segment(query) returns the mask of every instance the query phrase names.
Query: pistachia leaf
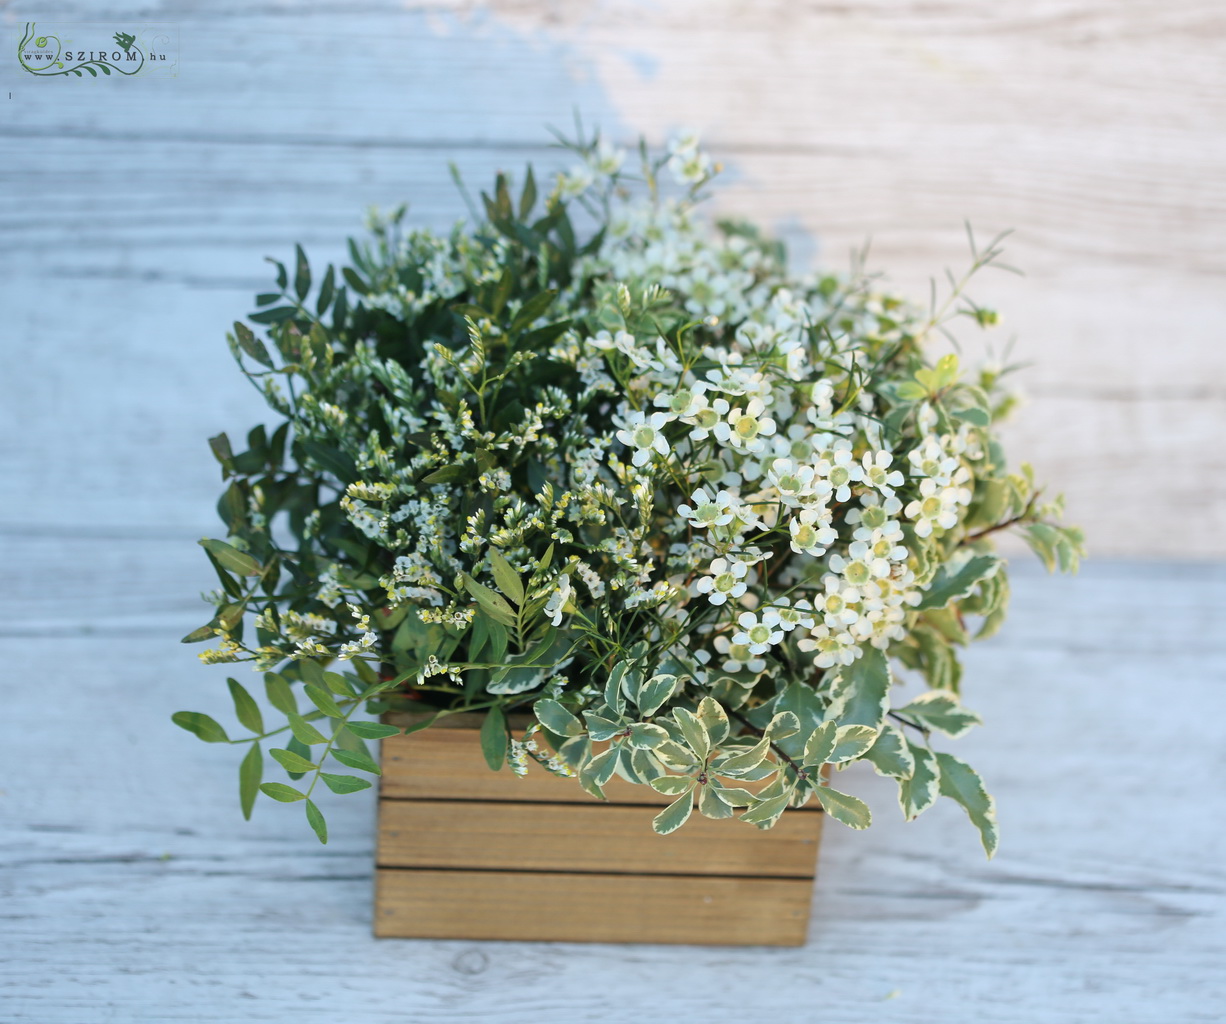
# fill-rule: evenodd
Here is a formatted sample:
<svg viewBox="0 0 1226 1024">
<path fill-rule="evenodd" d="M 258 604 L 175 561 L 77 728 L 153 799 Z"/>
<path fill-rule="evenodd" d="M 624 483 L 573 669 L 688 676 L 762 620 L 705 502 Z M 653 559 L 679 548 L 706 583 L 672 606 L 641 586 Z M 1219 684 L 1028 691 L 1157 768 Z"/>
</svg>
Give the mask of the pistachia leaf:
<svg viewBox="0 0 1226 1024">
<path fill-rule="evenodd" d="M 356 751 L 350 751 L 333 748 L 330 753 L 335 760 L 348 767 L 369 772 L 375 775 L 381 775 L 381 770 L 378 764 L 366 754 Z"/>
<path fill-rule="evenodd" d="M 547 698 L 536 701 L 532 708 L 538 720 L 549 731 L 564 737 L 576 735 L 583 731 L 583 724 L 569 711 L 558 702 Z"/>
<path fill-rule="evenodd" d="M 491 547 L 488 553 L 494 577 L 500 591 L 514 605 L 518 607 L 523 605 L 525 597 L 524 589 L 519 575 L 514 568 L 496 548 Z"/>
<path fill-rule="evenodd" d="M 864 757 L 872 764 L 879 775 L 893 777 L 899 779 L 907 779 L 914 775 L 916 764 L 901 730 L 894 726 L 888 724 L 881 732 L 873 746 Z"/>
<path fill-rule="evenodd" d="M 250 820 L 251 815 L 262 778 L 263 766 L 262 754 L 258 743 L 252 742 L 248 751 L 240 764 L 239 774 L 240 794 L 240 806 L 245 819 Z"/>
<path fill-rule="evenodd" d="M 690 792 L 696 784 L 695 779 L 690 776 L 665 775 L 651 780 L 650 785 L 661 794 L 675 796 Z"/>
<path fill-rule="evenodd" d="M 679 708 L 674 713 L 674 717 L 678 724 L 686 742 L 694 753 L 698 761 L 705 760 L 710 751 L 710 739 L 701 719 L 689 711 Z"/>
<path fill-rule="evenodd" d="M 507 728 L 502 706 L 495 704 L 488 710 L 480 730 L 480 738 L 483 755 L 490 770 L 498 771 L 505 764 L 508 745 Z M 348 765 L 353 768 L 362 766 Z"/>
<path fill-rule="evenodd" d="M 963 706 L 955 695 L 948 691 L 932 690 L 918 695 L 907 705 L 897 710 L 901 714 L 907 714 L 919 720 L 922 724 L 939 730 L 953 737 L 958 737 L 974 726 L 982 723 L 980 717 Z"/>
<path fill-rule="evenodd" d="M 317 766 L 312 762 L 289 750 L 278 748 L 272 748 L 269 752 L 270 756 L 290 772 L 304 773 L 314 771 Z"/>
<path fill-rule="evenodd" d="M 899 796 L 901 808 L 906 819 L 911 821 L 931 806 L 936 801 L 939 791 L 940 766 L 935 753 L 930 749 L 907 740 L 907 746 L 915 765 L 912 775 L 908 778 L 899 780 Z"/>
<path fill-rule="evenodd" d="M 346 794 L 370 788 L 372 784 L 369 780 L 349 775 L 321 772 L 320 777 L 332 792 L 339 794 Z"/>
<path fill-rule="evenodd" d="M 287 716 L 292 734 L 301 742 L 309 746 L 327 742 L 327 738 L 310 723 L 297 714 L 291 714 Z"/>
<path fill-rule="evenodd" d="M 212 554 L 225 569 L 243 576 L 258 576 L 263 571 L 258 561 L 248 554 L 223 541 L 205 538 L 198 543 Z"/>
<path fill-rule="evenodd" d="M 871 813 L 867 805 L 856 797 L 819 785 L 814 791 L 823 808 L 831 817 L 856 830 L 868 828 L 871 823 Z"/>
<path fill-rule="evenodd" d="M 877 730 L 871 727 L 862 725 L 839 726 L 835 736 L 835 747 L 827 759 L 829 763 L 843 763 L 860 757 L 870 749 L 875 742 L 878 734 Z"/>
<path fill-rule="evenodd" d="M 693 796 L 688 791 L 656 815 L 653 821 L 653 830 L 659 835 L 667 835 L 675 831 L 683 825 L 691 815 L 693 807 Z"/>
<path fill-rule="evenodd" d="M 997 849 L 999 838 L 994 799 L 988 794 L 980 777 L 969 765 L 957 758 L 944 752 L 937 752 L 936 757 L 940 767 L 940 793 L 961 805 L 979 832 L 985 852 L 990 859 Z"/>
<path fill-rule="evenodd" d="M 326 822 L 324 817 L 312 800 L 305 798 L 305 809 L 307 820 L 321 843 L 326 845 L 327 839 L 327 831 Z"/>
<path fill-rule="evenodd" d="M 345 713 L 340 709 L 329 693 L 317 686 L 309 684 L 304 687 L 304 692 L 318 710 L 329 717 L 343 719 Z"/>
<path fill-rule="evenodd" d="M 382 739 L 398 735 L 403 731 L 398 727 L 381 723 L 358 721 L 350 721 L 346 723 L 346 728 L 363 739 Z"/>
</svg>

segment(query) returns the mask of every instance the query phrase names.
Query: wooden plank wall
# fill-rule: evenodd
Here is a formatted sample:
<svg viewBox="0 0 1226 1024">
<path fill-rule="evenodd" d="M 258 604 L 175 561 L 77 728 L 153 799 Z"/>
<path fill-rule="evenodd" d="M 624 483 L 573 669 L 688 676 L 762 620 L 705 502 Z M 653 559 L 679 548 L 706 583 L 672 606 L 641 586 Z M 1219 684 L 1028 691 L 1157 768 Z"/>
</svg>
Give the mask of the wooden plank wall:
<svg viewBox="0 0 1226 1024">
<path fill-rule="evenodd" d="M 451 159 L 477 184 L 497 168 L 556 162 L 542 125 L 567 125 L 574 107 L 617 139 L 662 141 L 675 127 L 696 126 L 729 170 L 718 209 L 753 216 L 787 236 L 800 259 L 842 266 L 848 250 L 872 236 L 873 264 L 922 294 L 928 274 L 964 260 L 963 218 L 984 235 L 1013 226 L 1010 256 L 1028 275 L 987 277 L 978 297 L 1002 308 L 1019 357 L 1035 364 L 1017 379 L 1031 400 L 1010 439 L 1068 499 L 1096 554 L 1200 558 L 1226 555 L 1223 453 L 1214 442 L 1226 425 L 1226 349 L 1217 338 L 1226 299 L 1226 63 L 1220 59 L 1226 16 L 1212 0 L 1041 0 L 1021 7 L 956 0 L 936 6 L 898 0 L 857 4 L 699 0 L 586 4 L 520 0 L 487 4 L 372 1 L 351 9 L 310 0 L 272 5 L 58 5 L 58 20 L 157 19 L 179 25 L 182 69 L 177 80 L 37 80 L 13 68 L 8 53 L 25 20 L 47 16 L 41 4 L 0 3 L 5 59 L 0 95 L 0 330 L 6 366 L 0 380 L 0 517 L 6 542 L 37 549 L 40 572 L 69 561 L 88 579 L 121 565 L 176 589 L 187 570 L 158 543 L 211 531 L 217 482 L 203 439 L 222 428 L 238 432 L 264 413 L 229 363 L 222 334 L 267 279 L 262 258 L 303 241 L 314 261 L 335 259 L 366 204 L 411 199 L 415 222 L 442 225 L 463 211 L 445 170 Z"/>
</svg>

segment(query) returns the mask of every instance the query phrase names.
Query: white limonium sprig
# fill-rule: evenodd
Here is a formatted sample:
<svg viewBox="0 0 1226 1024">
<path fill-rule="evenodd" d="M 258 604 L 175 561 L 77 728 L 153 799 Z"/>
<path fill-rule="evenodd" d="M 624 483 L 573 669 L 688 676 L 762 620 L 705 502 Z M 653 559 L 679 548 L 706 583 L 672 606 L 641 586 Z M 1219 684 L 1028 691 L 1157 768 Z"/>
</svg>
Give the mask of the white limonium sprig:
<svg viewBox="0 0 1226 1024">
<path fill-rule="evenodd" d="M 1026 468 L 1007 468 L 994 422 L 1005 408 L 999 363 L 978 374 L 951 356 L 928 358 L 925 342 L 961 323 L 989 326 L 995 316 L 955 292 L 929 310 L 889 294 L 874 275 L 791 274 L 781 248 L 750 224 L 709 223 L 695 206 L 718 166 L 691 135 L 633 156 L 599 137 L 575 141 L 570 171 L 513 182 L 501 174 L 484 197 L 487 222 L 440 233 L 408 227 L 403 209 L 370 218 L 370 236 L 349 246 L 353 265 L 314 274 L 300 248 L 253 319 L 265 336 L 240 323 L 229 340 L 239 364 L 286 422 L 249 431 L 246 452 L 221 435 L 210 443 L 224 475 L 223 537 L 202 541 L 221 585 L 208 596 L 212 617 L 185 639 L 211 642 L 203 662 L 252 664 L 275 711 L 298 746 L 279 752 L 291 782 L 264 785 L 266 795 L 302 807 L 323 839 L 317 784 L 356 792 L 363 780 L 301 766 L 330 726 L 333 759 L 369 773 L 358 742 L 399 728 L 353 719 L 354 712 L 486 715 L 480 746 L 489 764 L 575 777 L 595 797 L 613 775 L 672 795 L 655 828 L 668 833 L 697 811 L 769 827 L 790 806 L 816 801 L 835 819 L 863 828 L 870 813 L 853 795 L 835 792 L 822 765 L 863 757 L 899 782 L 904 813 L 915 816 L 942 792 L 961 801 L 990 850 L 996 841 L 990 801 L 970 767 L 928 745 L 933 729 L 957 735 L 976 721 L 958 702 L 961 645 L 1000 628 L 1009 593 L 1004 563 L 992 550 L 997 533 L 1015 528 L 1050 567 L 1074 568 L 1081 544 Z M 254 699 L 231 677 L 236 714 L 253 735 L 241 778 L 247 811 L 264 768 Z M 930 689 L 903 697 L 891 685 L 898 666 Z M 203 714 L 175 719 L 207 740 L 223 736 Z M 998 258 L 997 243 L 972 248 L 973 273 Z M 531 710 L 537 722 L 524 733 L 510 725 Z"/>
</svg>

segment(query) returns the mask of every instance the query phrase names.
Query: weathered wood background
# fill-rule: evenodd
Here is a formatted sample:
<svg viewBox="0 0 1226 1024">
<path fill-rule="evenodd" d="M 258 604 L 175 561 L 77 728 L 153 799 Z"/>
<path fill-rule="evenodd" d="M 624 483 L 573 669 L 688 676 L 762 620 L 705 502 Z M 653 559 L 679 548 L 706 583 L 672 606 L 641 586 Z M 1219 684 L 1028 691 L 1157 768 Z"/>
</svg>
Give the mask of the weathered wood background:
<svg viewBox="0 0 1226 1024">
<path fill-rule="evenodd" d="M 964 263 L 963 218 L 983 237 L 1012 226 L 1011 257 L 1028 275 L 986 277 L 976 296 L 1003 309 L 1030 404 L 1011 431 L 1012 449 L 1067 495 L 1095 554 L 1201 560 L 1226 556 L 1223 456 L 1226 287 L 1226 14 L 1211 0 L 1043 0 L 1028 4 L 877 2 L 407 3 L 230 5 L 0 2 L 0 648 L 7 701 L 0 732 L 0 1018 L 43 1022 L 209 1020 L 605 1021 L 736 1017 L 805 1021 L 1206 1021 L 1220 1019 L 1226 946 L 1221 726 L 1211 710 L 1225 680 L 1221 568 L 1095 563 L 1073 584 L 1023 573 L 1010 631 L 971 657 L 968 699 L 992 725 L 961 747 L 983 767 L 1002 803 L 1005 850 L 990 866 L 979 860 L 969 828 L 950 807 L 904 828 L 874 776 L 854 780 L 885 820 L 866 835 L 827 830 L 811 946 L 794 952 L 387 942 L 369 940 L 372 801 L 349 797 L 329 808 L 336 840 L 320 849 L 289 810 L 266 806 L 249 826 L 238 819 L 230 759 L 167 725 L 168 713 L 187 706 L 225 716 L 223 690 L 174 639 L 200 621 L 196 592 L 213 585 L 192 539 L 213 531 L 217 476 L 203 439 L 262 419 L 265 409 L 231 366 L 222 335 L 269 279 L 263 259 L 303 241 L 314 262 L 338 259 L 365 206 L 411 200 L 415 222 L 442 226 L 463 211 L 445 168 L 450 159 L 477 185 L 498 169 L 557 162 L 542 125 L 568 126 L 574 108 L 624 143 L 693 125 L 728 169 L 718 206 L 773 225 L 803 261 L 837 266 L 871 235 L 874 265 L 923 296 L 929 274 Z M 14 67 L 11 51 L 26 20 L 176 23 L 182 46 L 178 79 L 35 80 Z"/>
</svg>

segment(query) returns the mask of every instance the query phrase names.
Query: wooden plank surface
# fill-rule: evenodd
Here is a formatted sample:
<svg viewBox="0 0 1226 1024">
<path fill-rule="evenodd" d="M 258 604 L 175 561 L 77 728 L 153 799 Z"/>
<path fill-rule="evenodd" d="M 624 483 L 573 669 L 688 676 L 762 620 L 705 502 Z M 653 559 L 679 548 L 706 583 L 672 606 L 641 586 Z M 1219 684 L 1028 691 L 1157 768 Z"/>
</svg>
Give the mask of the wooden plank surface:
<svg viewBox="0 0 1226 1024">
<path fill-rule="evenodd" d="M 861 6 L 675 2 L 562 6 L 522 0 L 404 4 L 381 0 L 338 12 L 317 0 L 275 6 L 174 8 L 183 51 L 179 79 L 65 82 L 7 73 L 0 111 L 0 298 L 23 371 L 0 381 L 0 414 L 23 443 L 0 442 L 6 527 L 60 526 L 62 538 L 83 527 L 209 530 L 217 480 L 201 439 L 220 430 L 243 431 L 265 412 L 230 365 L 221 336 L 267 281 L 262 258 L 303 240 L 313 260 L 337 260 L 365 205 L 410 201 L 413 223 L 441 226 L 464 211 L 445 168 L 452 159 L 475 185 L 530 158 L 560 167 L 543 125 L 568 126 L 574 107 L 621 142 L 696 126 L 729 170 L 716 211 L 749 215 L 785 235 L 802 261 L 842 266 L 848 249 L 872 237 L 874 265 L 923 298 L 929 276 L 965 262 L 964 218 L 984 235 L 1014 227 L 1009 256 L 1028 276 L 986 278 L 977 296 L 1006 313 L 996 350 L 1017 334 L 1016 359 L 1034 365 L 1015 379 L 1033 402 L 1009 437 L 1068 503 L 1098 553 L 1186 557 L 1181 532 L 1148 527 L 1178 520 L 1197 538 L 1197 555 L 1226 555 L 1226 464 L 1213 439 L 1226 428 L 1226 349 L 1216 342 L 1226 293 L 1226 76 L 1219 5 L 1206 0 L 1109 4 L 1056 0 L 1017 9 L 958 0 L 935 7 L 904 0 Z M 7 8 L 4 40 L 45 10 Z M 95 17 L 87 4 L 68 2 L 53 12 L 62 21 Z M 38 509 L 22 499 L 27 480 L 39 483 Z M 107 17 L 148 17 L 121 3 Z M 983 344 L 967 339 L 967 358 L 984 356 Z"/>
<path fill-rule="evenodd" d="M 387 867 L 634 873 L 680 875 L 734 875 L 780 877 L 813 877 L 823 816 L 817 813 L 789 812 L 771 830 L 761 830 L 733 821 L 708 819 L 695 812 L 685 827 L 668 836 L 659 836 L 650 829 L 654 808 L 601 805 L 531 804 L 475 801 L 422 801 L 379 800 L 379 830 L 376 864 Z"/>
<path fill-rule="evenodd" d="M 979 767 L 999 801 L 1003 848 L 987 863 L 963 814 L 944 801 L 913 824 L 902 823 L 888 780 L 860 770 L 840 773 L 837 785 L 871 803 L 876 823 L 863 834 L 827 823 L 808 946 L 790 950 L 377 940 L 370 937 L 375 795 L 320 798 L 333 832 L 328 847 L 318 845 L 296 808 L 262 801 L 250 823 L 238 815 L 236 751 L 199 742 L 167 721 L 172 711 L 191 707 L 232 723 L 224 666 L 202 670 L 176 639 L 198 622 L 162 583 L 165 563 L 182 565 L 184 586 L 209 586 L 188 573 L 198 557 L 190 538 L 117 541 L 94 533 L 56 562 L 42 542 L 0 537 L 6 585 L 0 588 L 0 656 L 7 698 L 0 738 L 0 1019 L 43 1024 L 132 1024 L 339 1021 L 349 1024 L 428 1024 L 608 1024 L 610 990 L 627 1020 L 701 1022 L 745 1006 L 766 1019 L 795 1020 L 799 1007 L 837 1024 L 930 1024 L 934 1021 L 1033 1024 L 1216 1022 L 1226 998 L 1226 841 L 1220 722 L 1212 711 L 1226 682 L 1225 569 L 1220 566 L 1091 562 L 1075 580 L 1051 578 L 1025 560 L 1015 567 L 1013 613 L 1002 634 L 969 652 L 964 697 L 987 723 L 947 748 Z"/>
<path fill-rule="evenodd" d="M 810 880 L 782 879 L 574 874 L 377 869 L 375 934 L 384 937 L 408 936 L 441 939 L 453 938 L 495 940 L 633 943 L 650 933 L 659 943 L 701 945 L 798 946 L 805 941 L 812 887 Z"/>
</svg>

